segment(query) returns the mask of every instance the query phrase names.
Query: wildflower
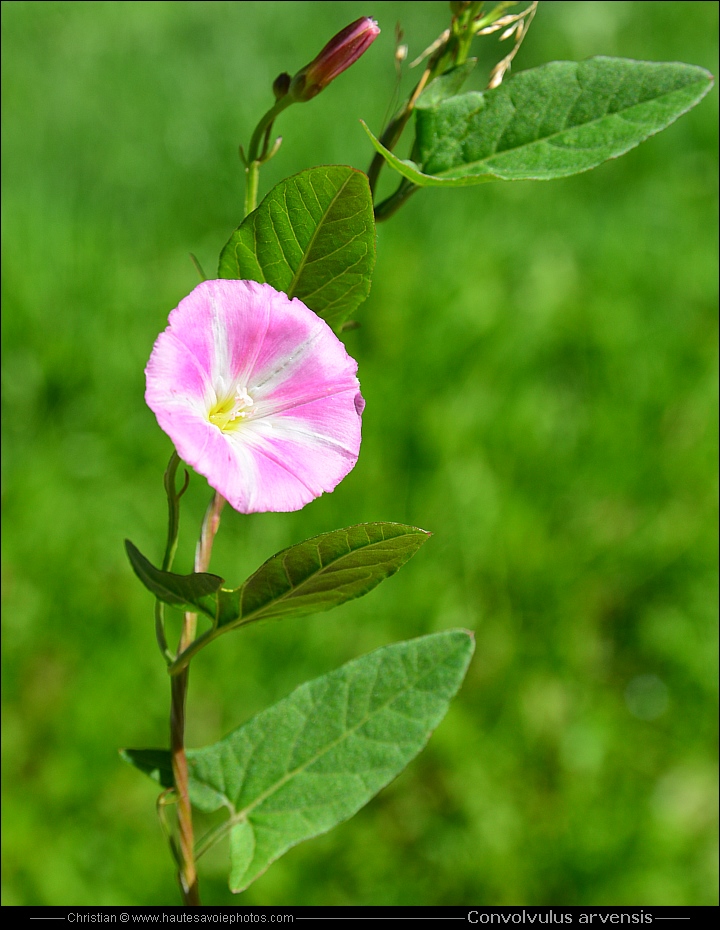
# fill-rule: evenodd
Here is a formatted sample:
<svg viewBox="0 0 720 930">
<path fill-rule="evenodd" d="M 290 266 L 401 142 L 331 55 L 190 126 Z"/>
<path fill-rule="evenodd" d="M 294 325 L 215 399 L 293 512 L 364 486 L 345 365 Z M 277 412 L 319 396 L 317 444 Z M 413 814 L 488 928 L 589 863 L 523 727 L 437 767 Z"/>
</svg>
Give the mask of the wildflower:
<svg viewBox="0 0 720 930">
<path fill-rule="evenodd" d="M 358 60 L 379 34 L 380 30 L 375 21 L 364 16 L 346 27 L 330 40 L 314 60 L 295 74 L 289 88 L 289 93 L 295 102 L 304 102 L 313 98 L 333 80 Z"/>
<path fill-rule="evenodd" d="M 215 280 L 202 282 L 171 312 L 167 329 L 158 337 L 146 369 L 146 401 L 173 442 L 180 457 L 202 475 L 235 509 L 245 513 L 298 510 L 322 493 L 334 489 L 356 464 L 360 444 L 363 401 L 356 376 L 357 365 L 327 324 L 297 299 L 290 299 L 267 284 L 235 280 Z"/>
</svg>

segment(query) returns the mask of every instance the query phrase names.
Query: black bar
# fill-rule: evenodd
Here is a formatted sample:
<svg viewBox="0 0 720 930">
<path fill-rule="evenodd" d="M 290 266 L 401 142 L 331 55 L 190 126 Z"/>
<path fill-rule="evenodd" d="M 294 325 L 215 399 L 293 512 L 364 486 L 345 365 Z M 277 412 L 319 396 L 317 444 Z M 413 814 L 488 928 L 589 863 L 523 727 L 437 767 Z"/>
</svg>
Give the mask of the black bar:
<svg viewBox="0 0 720 930">
<path fill-rule="evenodd" d="M 49 922 L 76 925 L 114 924 L 151 925 L 196 924 L 245 927 L 253 924 L 300 925 L 305 921 L 331 920 L 337 922 L 386 920 L 401 923 L 448 923 L 457 926 L 462 922 L 476 928 L 523 926 L 523 930 L 570 924 L 595 930 L 621 926 L 638 928 L 657 923 L 657 929 L 708 921 L 708 914 L 717 911 L 713 906 L 681 907 L 603 907 L 581 906 L 513 907 L 487 907 L 471 904 L 466 906 L 396 907 L 371 906 L 331 907 L 234 906 L 193 908 L 180 906 L 152 907 L 22 907 L 28 922 Z M 16 908 L 16 918 L 23 919 Z"/>
</svg>

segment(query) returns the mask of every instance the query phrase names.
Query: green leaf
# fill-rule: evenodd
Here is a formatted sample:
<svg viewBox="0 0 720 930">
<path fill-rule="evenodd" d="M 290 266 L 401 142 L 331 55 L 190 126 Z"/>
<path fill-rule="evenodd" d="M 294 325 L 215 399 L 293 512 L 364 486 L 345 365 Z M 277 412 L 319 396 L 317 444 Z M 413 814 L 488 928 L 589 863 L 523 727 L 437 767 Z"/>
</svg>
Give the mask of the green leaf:
<svg viewBox="0 0 720 930">
<path fill-rule="evenodd" d="M 418 164 L 398 159 L 371 136 L 374 145 L 400 174 L 419 186 L 464 186 L 494 179 L 513 180 L 560 178 L 591 169 L 608 159 L 618 157 L 667 126 L 701 100 L 711 87 L 713 78 L 705 69 L 680 63 L 658 63 L 599 57 L 582 62 L 554 62 L 517 74 L 494 90 L 451 97 L 430 109 L 416 110 Z"/>
<path fill-rule="evenodd" d="M 466 631 L 452 630 L 385 647 L 307 683 L 212 746 L 187 752 L 191 800 L 198 809 L 210 812 L 226 807 L 231 816 L 197 845 L 199 853 L 230 832 L 231 890 L 243 891 L 288 849 L 348 819 L 396 776 L 419 753 L 446 712 L 463 679 L 474 648 L 473 636 Z M 165 766 L 150 758 L 156 780 L 166 770 L 170 755 Z M 126 751 L 125 758 L 137 766 L 138 752 Z"/>
<path fill-rule="evenodd" d="M 266 561 L 238 590 L 241 623 L 253 620 L 305 615 L 328 609 L 367 593 L 402 566 L 430 536 L 428 532 L 415 527 L 392 523 L 370 523 L 325 533 L 283 550 Z"/>
<path fill-rule="evenodd" d="M 372 199 L 366 175 L 350 167 L 331 165 L 309 169 L 279 183 L 235 231 L 221 253 L 218 275 L 222 278 L 253 280 L 268 283 L 292 298 L 297 297 L 336 329 L 368 296 L 375 259 L 375 234 Z"/>
<path fill-rule="evenodd" d="M 279 552 L 267 561 L 235 591 L 219 590 L 216 627 L 194 642 L 169 669 L 172 674 L 178 672 L 194 654 L 218 636 L 230 630 L 254 621 L 301 616 L 330 609 L 367 593 L 402 566 L 430 536 L 428 532 L 415 527 L 392 523 L 371 523 L 358 525 L 319 535 Z"/>
<path fill-rule="evenodd" d="M 217 592 L 225 580 L 217 575 L 206 573 L 193 573 L 186 576 L 160 570 L 152 565 L 129 540 L 124 540 L 127 554 L 134 571 L 144 586 L 162 602 L 172 606 L 187 610 L 199 610 L 215 621 L 217 612 Z"/>
<path fill-rule="evenodd" d="M 467 178 L 457 179 L 436 178 L 423 173 L 420 165 L 413 161 L 400 159 L 397 155 L 383 145 L 374 135 L 364 121 L 359 120 L 375 149 L 385 158 L 386 162 L 408 180 L 420 187 L 431 186 L 457 187 L 480 183 L 486 180 L 493 180 L 488 178 L 468 180 Z"/>
<path fill-rule="evenodd" d="M 169 750 L 163 749 L 122 749 L 119 751 L 122 759 L 156 781 L 164 788 L 174 787 L 174 780 L 172 771 L 171 756 Z"/>
</svg>

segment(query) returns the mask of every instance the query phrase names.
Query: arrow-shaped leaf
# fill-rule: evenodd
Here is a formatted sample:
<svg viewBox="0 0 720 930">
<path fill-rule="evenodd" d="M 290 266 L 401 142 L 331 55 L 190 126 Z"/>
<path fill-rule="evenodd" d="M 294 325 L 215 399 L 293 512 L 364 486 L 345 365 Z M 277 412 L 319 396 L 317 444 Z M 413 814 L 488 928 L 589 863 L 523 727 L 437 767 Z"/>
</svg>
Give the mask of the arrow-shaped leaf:
<svg viewBox="0 0 720 930">
<path fill-rule="evenodd" d="M 123 749 L 119 751 L 122 759 L 130 764 L 159 783 L 164 788 L 170 788 L 174 786 L 171 757 L 169 750 L 165 749 Z"/>
<path fill-rule="evenodd" d="M 224 578 L 208 573 L 195 573 L 187 575 L 180 575 L 158 569 L 149 562 L 129 540 L 125 540 L 126 553 L 137 576 L 146 588 L 165 604 L 188 610 L 199 610 L 215 621 L 217 612 L 217 598 L 216 593 L 224 582 Z"/>
<path fill-rule="evenodd" d="M 330 165 L 309 169 L 279 183 L 235 231 L 221 253 L 218 277 L 266 282 L 291 297 L 297 297 L 336 329 L 364 300 L 369 292 L 375 260 L 375 235 L 372 201 L 367 176 L 358 170 L 345 166 Z"/>
<path fill-rule="evenodd" d="M 171 674 L 181 670 L 193 655 L 211 641 L 229 630 L 254 621 L 304 615 L 327 610 L 367 593 L 402 566 L 431 535 L 416 527 L 392 523 L 369 523 L 325 533 L 290 547 L 271 557 L 236 591 L 220 590 L 216 627 L 197 639 L 170 667 Z"/>
<path fill-rule="evenodd" d="M 388 783 L 419 753 L 444 715 L 465 674 L 475 645 L 468 631 L 453 630 L 385 647 L 301 686 L 277 704 L 264 711 L 214 745 L 187 753 L 192 803 L 201 810 L 211 812 L 226 806 L 230 818 L 198 844 L 200 853 L 230 832 L 232 891 L 243 891 L 288 849 L 348 819 Z M 170 754 L 161 750 L 127 750 L 122 757 L 165 785 Z"/>
<path fill-rule="evenodd" d="M 712 76 L 702 68 L 680 63 L 654 63 L 598 56 L 583 62 L 553 62 L 515 75 L 497 88 L 483 93 L 468 93 L 440 101 L 437 106 L 416 109 L 418 163 L 401 160 L 382 146 L 366 128 L 375 147 L 400 174 L 419 186 L 465 186 L 495 179 L 512 180 L 561 178 L 593 168 L 608 159 L 620 156 L 650 136 L 662 130 L 700 101 L 712 86 Z"/>
</svg>

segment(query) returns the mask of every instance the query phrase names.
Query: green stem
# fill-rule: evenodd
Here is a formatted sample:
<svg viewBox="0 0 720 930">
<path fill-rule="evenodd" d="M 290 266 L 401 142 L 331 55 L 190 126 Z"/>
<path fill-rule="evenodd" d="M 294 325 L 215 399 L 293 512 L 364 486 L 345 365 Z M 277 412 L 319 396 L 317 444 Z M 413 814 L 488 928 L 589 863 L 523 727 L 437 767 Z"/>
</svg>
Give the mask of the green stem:
<svg viewBox="0 0 720 930">
<path fill-rule="evenodd" d="M 197 844 L 195 851 L 195 858 L 198 859 L 214 845 L 219 839 L 223 837 L 234 824 L 231 817 L 207 832 Z"/>
<path fill-rule="evenodd" d="M 162 564 L 162 571 L 170 571 L 177 547 L 179 530 L 179 502 L 189 483 L 189 477 L 186 471 L 185 481 L 180 491 L 176 491 L 175 481 L 177 470 L 181 460 L 174 449 L 164 476 L 164 485 L 168 501 L 168 530 L 166 548 Z"/>
<path fill-rule="evenodd" d="M 420 187 L 404 178 L 394 194 L 387 198 L 375 207 L 374 214 L 376 223 L 382 222 L 390 218 Z"/>
<path fill-rule="evenodd" d="M 455 35 L 457 43 L 453 57 L 453 65 L 456 66 L 463 63 L 467 59 L 474 36 L 475 32 L 474 25 L 476 18 L 480 13 L 483 6 L 483 2 L 472 2 L 455 23 Z"/>
<path fill-rule="evenodd" d="M 259 183 L 259 162 L 255 161 L 248 164 L 245 171 L 246 175 L 246 181 L 244 207 L 244 215 L 247 216 L 256 209 Z"/>
<path fill-rule="evenodd" d="M 268 155 L 269 138 L 273 123 L 277 116 L 293 102 L 287 95 L 275 103 L 273 107 L 261 118 L 252 136 L 246 159 L 246 184 L 244 206 L 245 217 L 256 209 L 259 181 L 259 168 L 277 150 L 273 148 Z"/>
<path fill-rule="evenodd" d="M 260 148 L 264 135 L 269 129 L 277 116 L 294 101 L 287 95 L 276 102 L 264 115 L 259 122 L 253 134 L 248 151 L 247 161 L 251 162 L 259 159 L 261 162 L 266 152 L 260 152 Z"/>
<path fill-rule="evenodd" d="M 219 630 L 215 628 L 208 630 L 192 642 L 185 651 L 180 652 L 168 669 L 168 673 L 173 677 L 181 673 L 185 669 L 192 658 L 203 648 L 220 635 L 227 631 L 223 628 Z"/>
</svg>

